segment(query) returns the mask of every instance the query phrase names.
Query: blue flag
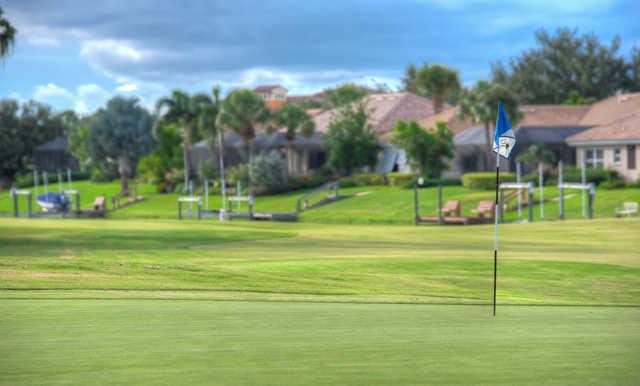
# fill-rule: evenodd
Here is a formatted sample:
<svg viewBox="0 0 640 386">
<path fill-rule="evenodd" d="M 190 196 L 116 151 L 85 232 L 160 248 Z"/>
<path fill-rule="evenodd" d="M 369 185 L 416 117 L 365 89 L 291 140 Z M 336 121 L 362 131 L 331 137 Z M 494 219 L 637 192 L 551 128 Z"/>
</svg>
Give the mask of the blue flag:
<svg viewBox="0 0 640 386">
<path fill-rule="evenodd" d="M 493 150 L 501 156 L 508 159 L 516 144 L 516 140 L 515 135 L 511 127 L 501 102 L 499 102 L 497 119 L 494 137 Z"/>
</svg>

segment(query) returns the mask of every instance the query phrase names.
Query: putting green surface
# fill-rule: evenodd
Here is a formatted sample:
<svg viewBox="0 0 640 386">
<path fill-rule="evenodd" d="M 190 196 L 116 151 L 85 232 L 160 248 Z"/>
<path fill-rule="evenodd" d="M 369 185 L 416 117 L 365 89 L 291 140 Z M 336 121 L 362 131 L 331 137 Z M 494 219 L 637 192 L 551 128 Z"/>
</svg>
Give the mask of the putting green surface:
<svg viewBox="0 0 640 386">
<path fill-rule="evenodd" d="M 490 317 L 490 308 L 485 306 L 449 306 L 427 305 L 185 301 L 151 300 L 4 300 L 0 305 L 3 354 L 0 358 L 0 382 L 7 385 L 64 384 L 154 385 L 158 384 L 281 385 L 476 384 L 555 384 L 570 385 L 639 384 L 640 378 L 640 309 L 625 307 L 500 307 L 496 319 Z"/>
<path fill-rule="evenodd" d="M 439 227 L 281 223 L 145 220 L 36 220 L 0 218 L 0 384 L 15 385 L 50 384 L 318 384 L 612 384 L 640 384 L 640 218 L 501 225 L 500 247 L 497 318 L 491 316 L 493 226 Z"/>
</svg>

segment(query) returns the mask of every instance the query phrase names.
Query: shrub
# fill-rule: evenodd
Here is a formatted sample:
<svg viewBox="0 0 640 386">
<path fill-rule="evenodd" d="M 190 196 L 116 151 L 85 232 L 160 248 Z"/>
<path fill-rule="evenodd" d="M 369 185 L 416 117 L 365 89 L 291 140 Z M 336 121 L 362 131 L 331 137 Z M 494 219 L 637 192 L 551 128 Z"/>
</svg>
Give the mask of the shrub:
<svg viewBox="0 0 640 386">
<path fill-rule="evenodd" d="M 102 168 L 96 167 L 94 167 L 91 172 L 91 174 L 90 178 L 92 182 L 109 182 L 113 180 L 114 176 L 109 173 L 105 172 Z"/>
<path fill-rule="evenodd" d="M 415 183 L 415 176 L 411 173 L 392 172 L 386 175 L 387 180 L 390 186 L 405 186 L 411 182 Z"/>
<path fill-rule="evenodd" d="M 359 186 L 385 185 L 386 183 L 384 176 L 374 173 L 361 173 L 353 176 L 355 184 Z"/>
<path fill-rule="evenodd" d="M 615 180 L 613 181 L 605 181 L 601 182 L 599 186 L 600 188 L 609 190 L 614 189 L 619 189 L 624 188 L 628 185 L 622 180 Z"/>
<path fill-rule="evenodd" d="M 345 188 L 356 187 L 357 185 L 355 180 L 354 177 L 343 177 L 339 179 L 340 186 L 341 188 Z"/>
<path fill-rule="evenodd" d="M 253 160 L 249 166 L 249 174 L 252 182 L 259 187 L 271 192 L 280 191 L 285 187 L 288 179 L 287 174 L 286 162 L 279 152 L 273 151 L 272 152 L 260 154 Z"/>
<path fill-rule="evenodd" d="M 600 185 L 601 182 L 608 181 L 614 181 L 619 180 L 619 177 L 617 171 L 609 169 L 587 168 L 586 171 L 586 182 L 593 182 L 597 185 Z M 563 174 L 563 178 L 564 182 L 581 182 L 581 169 L 577 167 L 572 165 L 564 169 Z"/>
<path fill-rule="evenodd" d="M 227 174 L 229 181 L 233 186 L 237 186 L 236 185 L 239 180 L 243 187 L 246 187 L 250 185 L 250 181 L 249 170 L 248 166 L 245 164 L 239 164 L 228 169 L 228 174 Z"/>
<path fill-rule="evenodd" d="M 462 176 L 462 185 L 467 188 L 476 189 L 487 189 L 485 190 L 495 189 L 496 176 L 494 172 L 480 172 L 478 173 L 467 173 Z M 516 180 L 516 177 L 514 173 L 506 172 L 501 172 L 500 175 L 500 182 L 512 182 Z"/>
<path fill-rule="evenodd" d="M 210 160 L 205 160 L 200 164 L 199 169 L 199 176 L 202 180 L 206 180 L 213 181 L 219 177 L 219 170 L 217 161 L 214 159 L 208 159 Z"/>
<path fill-rule="evenodd" d="M 21 174 L 16 175 L 15 184 L 16 188 L 25 188 L 32 187 L 34 184 L 33 172 L 29 173 Z M 90 172 L 78 171 L 72 171 L 71 174 L 72 182 L 86 180 L 88 180 L 90 176 Z M 48 183 L 57 183 L 57 172 L 48 172 Z M 66 188 L 67 178 L 67 174 L 66 170 L 61 172 L 61 176 Z M 42 173 L 38 171 L 38 181 L 39 185 L 43 185 Z"/>
<path fill-rule="evenodd" d="M 444 186 L 459 186 L 462 184 L 460 179 L 424 179 L 421 187 L 433 187 L 441 185 Z M 415 188 L 416 179 L 415 178 L 405 183 L 404 188 L 411 189 Z"/>
</svg>

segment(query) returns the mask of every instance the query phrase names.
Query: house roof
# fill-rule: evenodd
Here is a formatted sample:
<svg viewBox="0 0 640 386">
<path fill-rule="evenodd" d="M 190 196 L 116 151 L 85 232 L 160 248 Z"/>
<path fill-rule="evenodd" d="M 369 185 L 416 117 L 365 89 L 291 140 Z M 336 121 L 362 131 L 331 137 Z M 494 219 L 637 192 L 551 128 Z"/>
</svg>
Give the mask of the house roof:
<svg viewBox="0 0 640 386">
<path fill-rule="evenodd" d="M 382 142 L 386 142 L 390 139 L 393 128 L 398 120 L 412 121 L 418 121 L 434 114 L 432 101 L 426 98 L 411 93 L 403 92 L 398 93 L 373 94 L 365 98 L 366 107 L 371 110 L 370 120 L 376 133 Z M 316 125 L 316 131 L 323 133 L 327 131 L 333 115 L 335 115 L 339 109 L 333 109 L 319 113 L 314 116 L 314 120 Z"/>
<path fill-rule="evenodd" d="M 287 89 L 280 85 L 276 84 L 272 85 L 260 85 L 254 88 L 254 91 L 257 92 L 270 92 L 277 88 L 281 88 L 287 90 Z"/>
<path fill-rule="evenodd" d="M 443 110 L 437 114 L 428 117 L 419 121 L 420 126 L 426 128 L 435 128 L 437 122 L 445 122 L 450 131 L 455 135 L 474 125 L 471 120 L 467 118 L 463 119 L 459 117 L 459 106 L 454 106 Z"/>
<path fill-rule="evenodd" d="M 605 124 L 596 126 L 576 134 L 567 138 L 567 142 L 572 145 L 589 144 L 599 143 L 604 144 L 640 144 L 640 110 L 626 115 L 621 118 Z"/>
<path fill-rule="evenodd" d="M 640 112 L 640 93 L 627 93 L 625 94 L 617 94 L 594 104 L 588 112 L 582 119 L 580 124 L 585 125 L 604 125 L 636 112 Z"/>
<path fill-rule="evenodd" d="M 538 143 L 551 144 L 564 144 L 567 138 L 583 131 L 588 130 L 589 127 L 581 126 L 526 126 L 516 128 L 515 130 L 518 146 Z M 484 127 L 478 126 L 474 126 L 460 132 L 454 136 L 454 145 L 486 145 L 485 131 Z"/>
<path fill-rule="evenodd" d="M 68 144 L 67 137 L 63 135 L 56 138 L 51 141 L 47 142 L 36 147 L 35 151 L 61 151 L 63 152 L 68 150 Z"/>
<path fill-rule="evenodd" d="M 519 109 L 523 115 L 522 119 L 519 123 L 519 127 L 530 126 L 577 126 L 581 125 L 581 121 L 591 108 L 591 105 L 581 105 L 581 106 L 553 104 L 542 104 L 538 105 L 522 105 Z"/>
</svg>

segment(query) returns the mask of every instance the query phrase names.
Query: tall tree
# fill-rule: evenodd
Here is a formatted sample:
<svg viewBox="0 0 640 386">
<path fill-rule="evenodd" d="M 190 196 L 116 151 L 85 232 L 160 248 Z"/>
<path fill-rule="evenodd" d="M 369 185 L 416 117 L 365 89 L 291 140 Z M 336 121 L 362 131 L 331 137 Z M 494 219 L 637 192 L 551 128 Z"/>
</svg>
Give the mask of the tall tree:
<svg viewBox="0 0 640 386">
<path fill-rule="evenodd" d="M 156 104 L 156 110 L 158 115 L 162 117 L 162 123 L 175 123 L 179 125 L 181 131 L 183 151 L 184 173 L 185 185 L 187 185 L 190 177 L 189 150 L 195 140 L 199 139 L 198 124 L 203 106 L 211 103 L 209 97 L 205 94 L 196 94 L 191 96 L 185 92 L 178 90 L 174 90 L 170 96 L 159 99 Z"/>
<path fill-rule="evenodd" d="M 348 105 L 343 107 L 332 117 L 328 131 L 324 138 L 325 145 L 328 150 L 328 163 L 336 169 L 344 173 L 350 174 L 357 168 L 373 165 L 377 158 L 378 147 L 376 137 L 369 119 L 370 113 L 363 102 L 359 102 L 354 105 Z"/>
<path fill-rule="evenodd" d="M 359 100 L 368 94 L 366 90 L 362 87 L 352 83 L 347 83 L 332 89 L 325 90 L 324 108 L 329 109 L 336 108 L 350 104 Z"/>
<path fill-rule="evenodd" d="M 32 163 L 33 153 L 36 147 L 63 134 L 66 128 L 59 115 L 53 113 L 50 107 L 31 100 L 20 105 L 15 99 L 0 100 L 0 187 L 8 187 L 15 177 L 16 173 L 27 170 Z"/>
<path fill-rule="evenodd" d="M 203 137 L 208 138 L 209 145 L 213 150 L 217 144 L 219 158 L 217 162 L 219 169 L 219 173 L 222 187 L 225 183 L 224 150 L 224 132 L 222 124 L 220 122 L 220 112 L 222 108 L 222 104 L 220 94 L 220 87 L 215 85 L 212 89 L 212 98 L 208 99 L 208 103 L 203 103 L 199 116 L 199 121 L 198 125 Z"/>
<path fill-rule="evenodd" d="M 0 58 L 6 56 L 11 48 L 15 42 L 15 38 L 17 31 L 15 27 L 11 24 L 7 18 L 3 16 L 4 12 L 0 6 Z"/>
<path fill-rule="evenodd" d="M 93 158 L 99 162 L 109 159 L 115 159 L 118 163 L 118 169 L 121 179 L 121 195 L 129 195 L 128 180 L 140 157 L 149 153 L 155 144 L 152 136 L 153 118 L 147 110 L 140 106 L 138 99 L 116 96 L 108 101 L 105 109 L 100 109 L 91 124 L 89 136 L 89 147 Z"/>
<path fill-rule="evenodd" d="M 609 45 L 601 43 L 597 36 L 590 34 L 579 36 L 576 30 L 561 28 L 552 35 L 543 29 L 535 32 L 536 47 L 524 52 L 520 56 L 511 59 L 508 70 L 501 62 L 493 64 L 493 81 L 504 83 L 514 91 L 522 103 L 561 103 L 569 97 L 570 92 L 575 91 L 585 98 L 604 99 L 619 90 L 640 91 L 640 83 L 633 81 L 634 65 L 636 74 L 638 63 L 633 61 L 633 51 L 629 62 L 619 51 L 621 43 L 620 37 L 615 37 Z"/>
<path fill-rule="evenodd" d="M 256 134 L 256 127 L 260 124 L 266 123 L 270 118 L 270 113 L 263 101 L 254 91 L 247 89 L 240 89 L 230 93 L 223 101 L 221 110 L 219 114 L 219 122 L 223 127 L 231 129 L 243 138 L 248 162 L 250 164 L 254 157 L 254 142 Z"/>
<path fill-rule="evenodd" d="M 426 64 L 417 70 L 415 77 L 415 87 L 418 94 L 432 99 L 435 113 L 442 111 L 445 101 L 453 103 L 457 100 L 460 90 L 460 81 L 457 71 L 444 65 L 436 64 L 430 65 Z"/>
<path fill-rule="evenodd" d="M 498 83 L 481 80 L 470 90 L 465 90 L 461 96 L 459 105 L 461 118 L 469 118 L 475 123 L 484 124 L 485 134 L 485 142 L 487 146 L 487 167 L 491 164 L 492 154 L 492 147 L 491 132 L 495 124 L 498 111 L 498 102 L 501 101 L 512 126 L 515 128 L 522 115 L 519 110 L 519 104 L 513 92 L 506 86 Z"/>
<path fill-rule="evenodd" d="M 405 70 L 405 75 L 401 79 L 402 84 L 403 86 L 403 90 L 409 92 L 413 93 L 417 93 L 416 80 L 417 69 L 415 65 L 409 64 Z"/>
<path fill-rule="evenodd" d="M 453 151 L 454 147 L 453 136 L 444 122 L 437 122 L 436 127 L 431 130 L 427 131 L 414 121 L 407 123 L 401 120 L 395 124 L 392 139 L 392 143 L 405 151 L 408 160 L 417 177 L 422 176 L 429 178 L 439 178 L 448 167 L 445 159 L 453 157 Z"/>
<path fill-rule="evenodd" d="M 290 174 L 293 169 L 293 158 L 291 152 L 291 143 L 296 137 L 298 133 L 305 137 L 310 137 L 313 135 L 315 128 L 315 122 L 300 105 L 290 104 L 286 105 L 276 113 L 273 119 L 274 123 L 279 127 L 283 127 L 286 129 L 287 149 L 287 168 Z"/>
</svg>

